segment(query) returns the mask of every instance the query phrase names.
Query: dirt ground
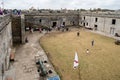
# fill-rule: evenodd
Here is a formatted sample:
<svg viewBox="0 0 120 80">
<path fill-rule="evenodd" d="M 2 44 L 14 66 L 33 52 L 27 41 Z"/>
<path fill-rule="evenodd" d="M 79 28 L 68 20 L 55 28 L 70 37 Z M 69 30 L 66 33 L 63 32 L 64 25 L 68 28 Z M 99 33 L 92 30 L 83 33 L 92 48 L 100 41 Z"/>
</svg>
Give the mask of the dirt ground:
<svg viewBox="0 0 120 80">
<path fill-rule="evenodd" d="M 37 80 L 39 79 L 39 75 L 37 71 L 37 68 L 35 62 L 35 56 L 38 51 L 41 50 L 39 43 L 39 40 L 42 35 L 43 34 L 38 33 L 40 32 L 35 32 L 32 34 L 28 33 L 26 34 L 28 38 L 28 43 L 27 43 L 23 45 L 21 45 L 16 48 L 15 59 L 14 68 L 15 66 L 15 74 L 16 80 Z"/>
<path fill-rule="evenodd" d="M 61 75 L 62 79 L 63 80 L 120 80 L 120 63 L 119 65 L 120 59 L 120 46 L 115 45 L 114 43 L 115 39 L 111 38 L 94 33 L 91 32 L 87 30 L 80 30 L 80 34 L 81 35 L 77 36 L 78 29 L 74 29 L 67 32 L 56 32 L 49 34 L 48 34 L 41 39 L 40 41 L 45 51 L 49 52 L 49 54 L 48 54 L 50 59 L 54 65 L 58 73 Z M 73 69 L 73 64 L 75 51 L 77 51 L 79 59 L 79 66 L 77 69 Z M 94 40 L 94 46 L 91 45 L 91 41 Z M 86 54 L 86 50 L 89 49 L 89 54 Z"/>
</svg>

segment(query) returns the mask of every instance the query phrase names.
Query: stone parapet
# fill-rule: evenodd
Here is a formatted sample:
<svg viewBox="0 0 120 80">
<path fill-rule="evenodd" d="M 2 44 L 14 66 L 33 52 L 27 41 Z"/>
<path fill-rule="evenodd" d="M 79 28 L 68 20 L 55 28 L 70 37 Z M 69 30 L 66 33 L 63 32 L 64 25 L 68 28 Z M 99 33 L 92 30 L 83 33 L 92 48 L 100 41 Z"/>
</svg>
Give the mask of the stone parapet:
<svg viewBox="0 0 120 80">
<path fill-rule="evenodd" d="M 81 16 L 87 16 L 96 17 L 100 17 L 113 18 L 120 18 L 120 14 L 110 13 L 95 13 L 89 12 L 91 13 L 80 13 Z"/>
<path fill-rule="evenodd" d="M 10 20 L 10 15 L 4 15 L 0 16 L 0 35 L 6 26 L 7 25 L 9 24 Z"/>
</svg>

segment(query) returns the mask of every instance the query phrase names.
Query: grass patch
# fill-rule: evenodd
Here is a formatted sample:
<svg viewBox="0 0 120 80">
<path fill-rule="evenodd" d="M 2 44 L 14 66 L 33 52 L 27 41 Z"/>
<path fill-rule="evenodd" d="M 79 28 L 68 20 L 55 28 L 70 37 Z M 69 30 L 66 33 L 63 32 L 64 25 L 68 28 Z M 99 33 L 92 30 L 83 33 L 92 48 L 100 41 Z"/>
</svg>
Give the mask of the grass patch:
<svg viewBox="0 0 120 80">
<path fill-rule="evenodd" d="M 40 43 L 46 52 L 48 52 L 48 54 L 47 54 L 50 60 L 59 74 L 61 75 L 62 79 L 63 80 L 79 80 L 79 78 L 80 76 L 82 80 L 120 80 L 120 46 L 115 45 L 114 43 L 114 39 L 103 36 L 83 30 L 80 31 L 80 35 L 78 38 L 76 34 L 77 32 L 78 31 L 74 30 L 73 31 L 61 33 L 62 32 L 56 32 L 48 34 L 40 39 Z M 76 50 L 77 50 L 79 58 L 79 67 L 81 68 L 73 70 L 75 69 L 73 69 L 74 54 Z M 94 38 L 95 44 L 92 48 L 91 43 L 91 42 Z M 86 54 L 86 49 L 88 49 L 90 50 L 90 54 Z M 80 71 L 80 75 L 79 73 Z"/>
</svg>

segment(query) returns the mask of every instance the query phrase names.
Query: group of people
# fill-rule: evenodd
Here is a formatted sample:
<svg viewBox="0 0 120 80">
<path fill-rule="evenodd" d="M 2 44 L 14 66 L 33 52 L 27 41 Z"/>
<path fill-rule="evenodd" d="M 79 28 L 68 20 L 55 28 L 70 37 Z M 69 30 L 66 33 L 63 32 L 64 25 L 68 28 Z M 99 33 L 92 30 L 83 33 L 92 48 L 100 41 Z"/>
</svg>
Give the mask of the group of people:
<svg viewBox="0 0 120 80">
<path fill-rule="evenodd" d="M 69 28 L 67 27 L 56 27 L 57 30 L 60 31 L 64 32 L 65 31 L 69 31 Z"/>
<path fill-rule="evenodd" d="M 91 41 L 91 46 L 94 46 L 94 40 Z M 86 53 L 89 54 L 89 49 L 88 50 L 87 48 Z"/>
<path fill-rule="evenodd" d="M 8 10 L 4 9 L 5 10 L 0 9 L 0 15 L 8 14 L 10 12 Z"/>
<path fill-rule="evenodd" d="M 94 40 L 91 41 L 91 46 L 94 46 Z M 77 34 L 78 38 L 80 35 L 80 31 L 78 31 Z M 89 54 L 89 49 L 88 50 L 87 48 L 86 53 Z"/>
<path fill-rule="evenodd" d="M 50 28 L 45 27 L 43 28 L 38 28 L 37 32 L 38 30 L 40 33 L 44 32 L 48 32 L 47 33 L 53 30 Z M 36 30 L 34 28 L 29 28 L 30 33 L 32 33 Z"/>
<path fill-rule="evenodd" d="M 21 15 L 21 10 L 14 9 L 12 12 L 12 14 L 17 15 Z"/>
<path fill-rule="evenodd" d="M 14 10 L 2 9 L 0 7 L 0 15 L 10 14 L 19 15 L 21 14 L 21 10 L 14 9 Z"/>
</svg>

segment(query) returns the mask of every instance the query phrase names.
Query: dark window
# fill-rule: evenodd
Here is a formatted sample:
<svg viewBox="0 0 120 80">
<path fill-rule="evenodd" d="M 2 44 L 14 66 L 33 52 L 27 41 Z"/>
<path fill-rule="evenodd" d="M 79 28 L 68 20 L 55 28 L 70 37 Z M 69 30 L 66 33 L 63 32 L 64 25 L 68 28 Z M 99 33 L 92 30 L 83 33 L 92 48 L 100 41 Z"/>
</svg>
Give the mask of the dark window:
<svg viewBox="0 0 120 80">
<path fill-rule="evenodd" d="M 114 19 L 112 19 L 112 24 L 116 24 L 116 20 Z"/>
<path fill-rule="evenodd" d="M 86 25 L 88 26 L 88 22 Z"/>
<path fill-rule="evenodd" d="M 96 25 L 94 25 L 94 26 L 94 27 L 96 31 L 98 26 Z"/>
<path fill-rule="evenodd" d="M 73 25 L 75 25 L 75 22 L 73 20 Z"/>
<path fill-rule="evenodd" d="M 95 18 L 95 22 L 99 21 L 98 20 L 98 18 Z"/>
<path fill-rule="evenodd" d="M 65 26 L 65 22 L 63 22 L 64 27 Z"/>
<path fill-rule="evenodd" d="M 58 22 L 53 22 L 52 28 L 53 26 L 53 28 L 56 27 L 57 23 Z"/>
<path fill-rule="evenodd" d="M 42 20 L 40 18 L 39 22 L 41 23 Z"/>
<path fill-rule="evenodd" d="M 40 13 L 43 11 L 39 10 L 39 14 Z"/>
<path fill-rule="evenodd" d="M 82 25 L 85 26 L 85 23 Z"/>
<path fill-rule="evenodd" d="M 2 64 L 2 77 L 4 74 L 4 64 Z"/>
<path fill-rule="evenodd" d="M 57 13 L 60 13 L 60 11 L 57 11 Z"/>
<path fill-rule="evenodd" d="M 49 11 L 49 13 L 53 13 L 53 11 Z"/>
<path fill-rule="evenodd" d="M 85 16 L 84 19 L 85 21 Z"/>
<path fill-rule="evenodd" d="M 97 25 L 93 25 L 96 27 L 97 27 Z"/>
</svg>

